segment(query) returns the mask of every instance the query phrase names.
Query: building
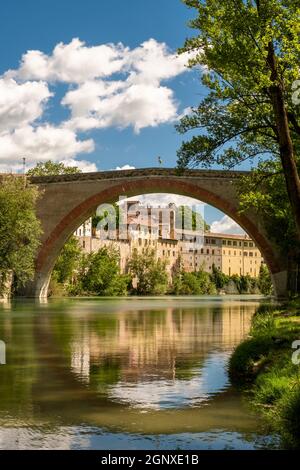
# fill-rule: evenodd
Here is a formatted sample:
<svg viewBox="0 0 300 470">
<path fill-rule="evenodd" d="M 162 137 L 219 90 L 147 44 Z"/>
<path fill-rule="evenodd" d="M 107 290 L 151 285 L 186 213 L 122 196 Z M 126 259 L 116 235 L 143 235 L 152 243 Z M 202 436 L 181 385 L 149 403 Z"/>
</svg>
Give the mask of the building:
<svg viewBox="0 0 300 470">
<path fill-rule="evenodd" d="M 167 272 L 170 280 L 173 273 L 179 266 L 188 272 L 203 270 L 212 273 L 213 265 L 226 275 L 249 275 L 256 278 L 259 274 L 260 266 L 264 261 L 258 248 L 248 235 L 223 234 L 190 230 L 176 230 L 176 215 L 175 207 L 171 205 L 166 208 L 141 206 L 139 201 L 126 202 L 126 218 L 122 229 L 117 229 L 102 231 L 92 228 L 92 220 L 88 219 L 83 225 L 78 228 L 74 234 L 78 239 L 84 251 L 88 253 L 97 251 L 104 246 L 114 247 L 118 251 L 120 258 L 120 266 L 121 272 L 126 272 L 128 263 L 134 252 L 142 254 L 149 248 L 154 249 L 158 259 L 167 260 Z"/>
<path fill-rule="evenodd" d="M 195 247 L 191 246 L 188 250 L 186 249 L 182 252 L 183 268 L 187 271 L 196 271 L 200 269 L 211 273 L 213 264 L 222 272 L 227 275 L 249 275 L 252 277 L 258 277 L 261 265 L 264 261 L 261 252 L 252 239 L 247 235 L 219 234 L 217 233 L 205 232 L 202 247 Z"/>
</svg>

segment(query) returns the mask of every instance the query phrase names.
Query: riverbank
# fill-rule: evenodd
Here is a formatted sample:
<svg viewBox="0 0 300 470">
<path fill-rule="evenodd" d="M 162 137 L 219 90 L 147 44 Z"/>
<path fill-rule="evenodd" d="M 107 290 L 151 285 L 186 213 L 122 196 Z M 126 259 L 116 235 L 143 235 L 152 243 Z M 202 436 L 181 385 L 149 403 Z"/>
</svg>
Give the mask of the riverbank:
<svg viewBox="0 0 300 470">
<path fill-rule="evenodd" d="M 280 434 L 284 447 L 300 449 L 300 299 L 281 306 L 261 306 L 253 318 L 249 337 L 236 348 L 230 359 L 229 370 L 231 381 L 237 386 L 242 388 L 245 394 L 256 410 L 261 414 L 270 430 Z"/>
</svg>

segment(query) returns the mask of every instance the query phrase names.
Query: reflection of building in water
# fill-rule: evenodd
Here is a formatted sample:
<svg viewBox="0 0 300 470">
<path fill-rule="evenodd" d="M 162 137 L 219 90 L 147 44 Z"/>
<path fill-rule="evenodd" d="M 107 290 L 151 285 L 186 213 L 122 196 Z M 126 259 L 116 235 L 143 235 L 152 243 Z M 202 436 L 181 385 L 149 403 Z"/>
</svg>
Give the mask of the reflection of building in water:
<svg viewBox="0 0 300 470">
<path fill-rule="evenodd" d="M 137 201 L 127 202 L 127 218 L 124 231 L 112 230 L 105 233 L 105 240 L 102 232 L 92 228 L 92 219 L 88 219 L 85 223 L 76 230 L 75 235 L 79 240 L 82 247 L 87 253 L 99 250 L 102 246 L 113 246 L 119 251 L 121 272 L 125 272 L 128 262 L 134 251 L 141 254 L 148 248 L 155 249 L 157 258 L 167 260 L 167 271 L 170 278 L 174 269 L 180 265 L 187 272 L 199 271 L 201 269 L 211 273 L 213 264 L 224 273 L 228 275 L 249 275 L 256 278 L 259 274 L 260 266 L 264 261 L 258 247 L 247 235 L 236 235 L 205 232 L 199 226 L 198 231 L 185 228 L 179 230 L 176 218 L 176 207 L 172 205 L 167 208 L 144 207 Z"/>
<path fill-rule="evenodd" d="M 61 450 L 74 449 L 74 443 L 77 443 L 77 446 L 83 449 L 89 448 L 89 438 L 81 435 L 78 443 L 78 432 L 76 432 L 76 428 L 70 430 L 70 427 L 57 426 L 52 429 L 54 430 L 47 429 L 46 433 L 41 426 L 36 426 L 29 428 L 22 421 L 22 425 L 11 427 L 1 427 L 0 432 L 0 450 L 37 450 L 41 449 L 50 450 Z"/>
<path fill-rule="evenodd" d="M 253 311 L 253 306 L 231 304 L 220 307 L 217 304 L 214 310 L 210 307 L 192 308 L 143 311 L 115 312 L 109 314 L 113 321 L 107 329 L 105 325 L 100 328 L 89 328 L 79 339 L 75 338 L 73 343 L 71 357 L 71 365 L 73 372 L 81 377 L 84 382 L 89 380 L 90 368 L 95 366 L 98 371 L 104 368 L 114 367 L 118 372 L 118 379 L 133 382 L 144 377 L 152 377 L 156 375 L 169 379 L 188 373 L 201 363 L 205 356 L 215 349 L 226 351 L 230 350 L 237 345 L 248 332 Z"/>
<path fill-rule="evenodd" d="M 71 349 L 71 371 L 76 375 L 80 377 L 81 381 L 84 381 L 85 383 L 89 383 L 90 365 L 90 347 L 86 335 L 83 334 L 81 338 L 71 343 L 70 347 Z"/>
</svg>

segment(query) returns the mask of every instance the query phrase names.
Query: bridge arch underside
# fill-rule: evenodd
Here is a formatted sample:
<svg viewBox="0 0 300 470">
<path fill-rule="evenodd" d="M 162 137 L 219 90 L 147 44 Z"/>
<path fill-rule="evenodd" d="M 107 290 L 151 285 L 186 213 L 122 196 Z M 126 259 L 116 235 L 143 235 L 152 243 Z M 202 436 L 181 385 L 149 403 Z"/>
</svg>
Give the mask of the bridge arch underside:
<svg viewBox="0 0 300 470">
<path fill-rule="evenodd" d="M 49 234 L 45 234 L 45 239 L 38 254 L 36 262 L 36 273 L 34 281 L 27 287 L 25 295 L 29 297 L 43 298 L 47 297 L 49 283 L 55 262 L 63 246 L 71 234 L 88 218 L 92 215 L 100 204 L 107 203 L 112 203 L 118 200 L 120 196 L 133 197 L 141 194 L 160 193 L 168 193 L 190 197 L 211 205 L 220 210 L 233 219 L 236 223 L 240 225 L 255 242 L 260 249 L 271 273 L 274 286 L 277 297 L 287 297 L 287 269 L 282 258 L 278 256 L 279 250 L 269 239 L 262 224 L 254 214 L 238 213 L 238 198 L 227 197 L 216 194 L 213 190 L 208 190 L 192 182 L 183 181 L 179 178 L 140 178 L 116 183 L 105 189 L 88 197 L 66 214 Z"/>
</svg>

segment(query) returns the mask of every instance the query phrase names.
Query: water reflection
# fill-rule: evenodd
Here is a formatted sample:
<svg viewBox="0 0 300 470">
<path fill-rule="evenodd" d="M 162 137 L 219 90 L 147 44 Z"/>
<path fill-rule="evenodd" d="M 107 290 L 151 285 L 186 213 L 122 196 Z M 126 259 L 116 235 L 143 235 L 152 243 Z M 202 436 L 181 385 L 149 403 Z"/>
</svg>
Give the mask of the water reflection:
<svg viewBox="0 0 300 470">
<path fill-rule="evenodd" d="M 131 299 L 68 300 L 40 305 L 29 303 L 16 303 L 6 310 L 0 308 L 0 338 L 7 343 L 7 366 L 0 366 L 0 426 L 6 428 L 0 435 L 0 447 L 5 448 L 6 435 L 19 436 L 19 442 L 25 440 L 30 448 L 33 442 L 44 442 L 61 432 L 62 427 L 68 427 L 73 437 L 64 447 L 72 447 L 77 434 L 77 447 L 90 448 L 91 442 L 86 437 L 96 433 L 88 430 L 95 426 L 99 430 L 108 429 L 114 433 L 147 433 L 151 434 L 212 432 L 216 428 L 221 439 L 222 432 L 255 432 L 257 427 L 256 419 L 242 405 L 238 396 L 230 387 L 226 368 L 230 352 L 248 332 L 252 316 L 260 300 L 219 298 Z M 84 438 L 74 432 L 79 427 L 85 429 Z"/>
</svg>

